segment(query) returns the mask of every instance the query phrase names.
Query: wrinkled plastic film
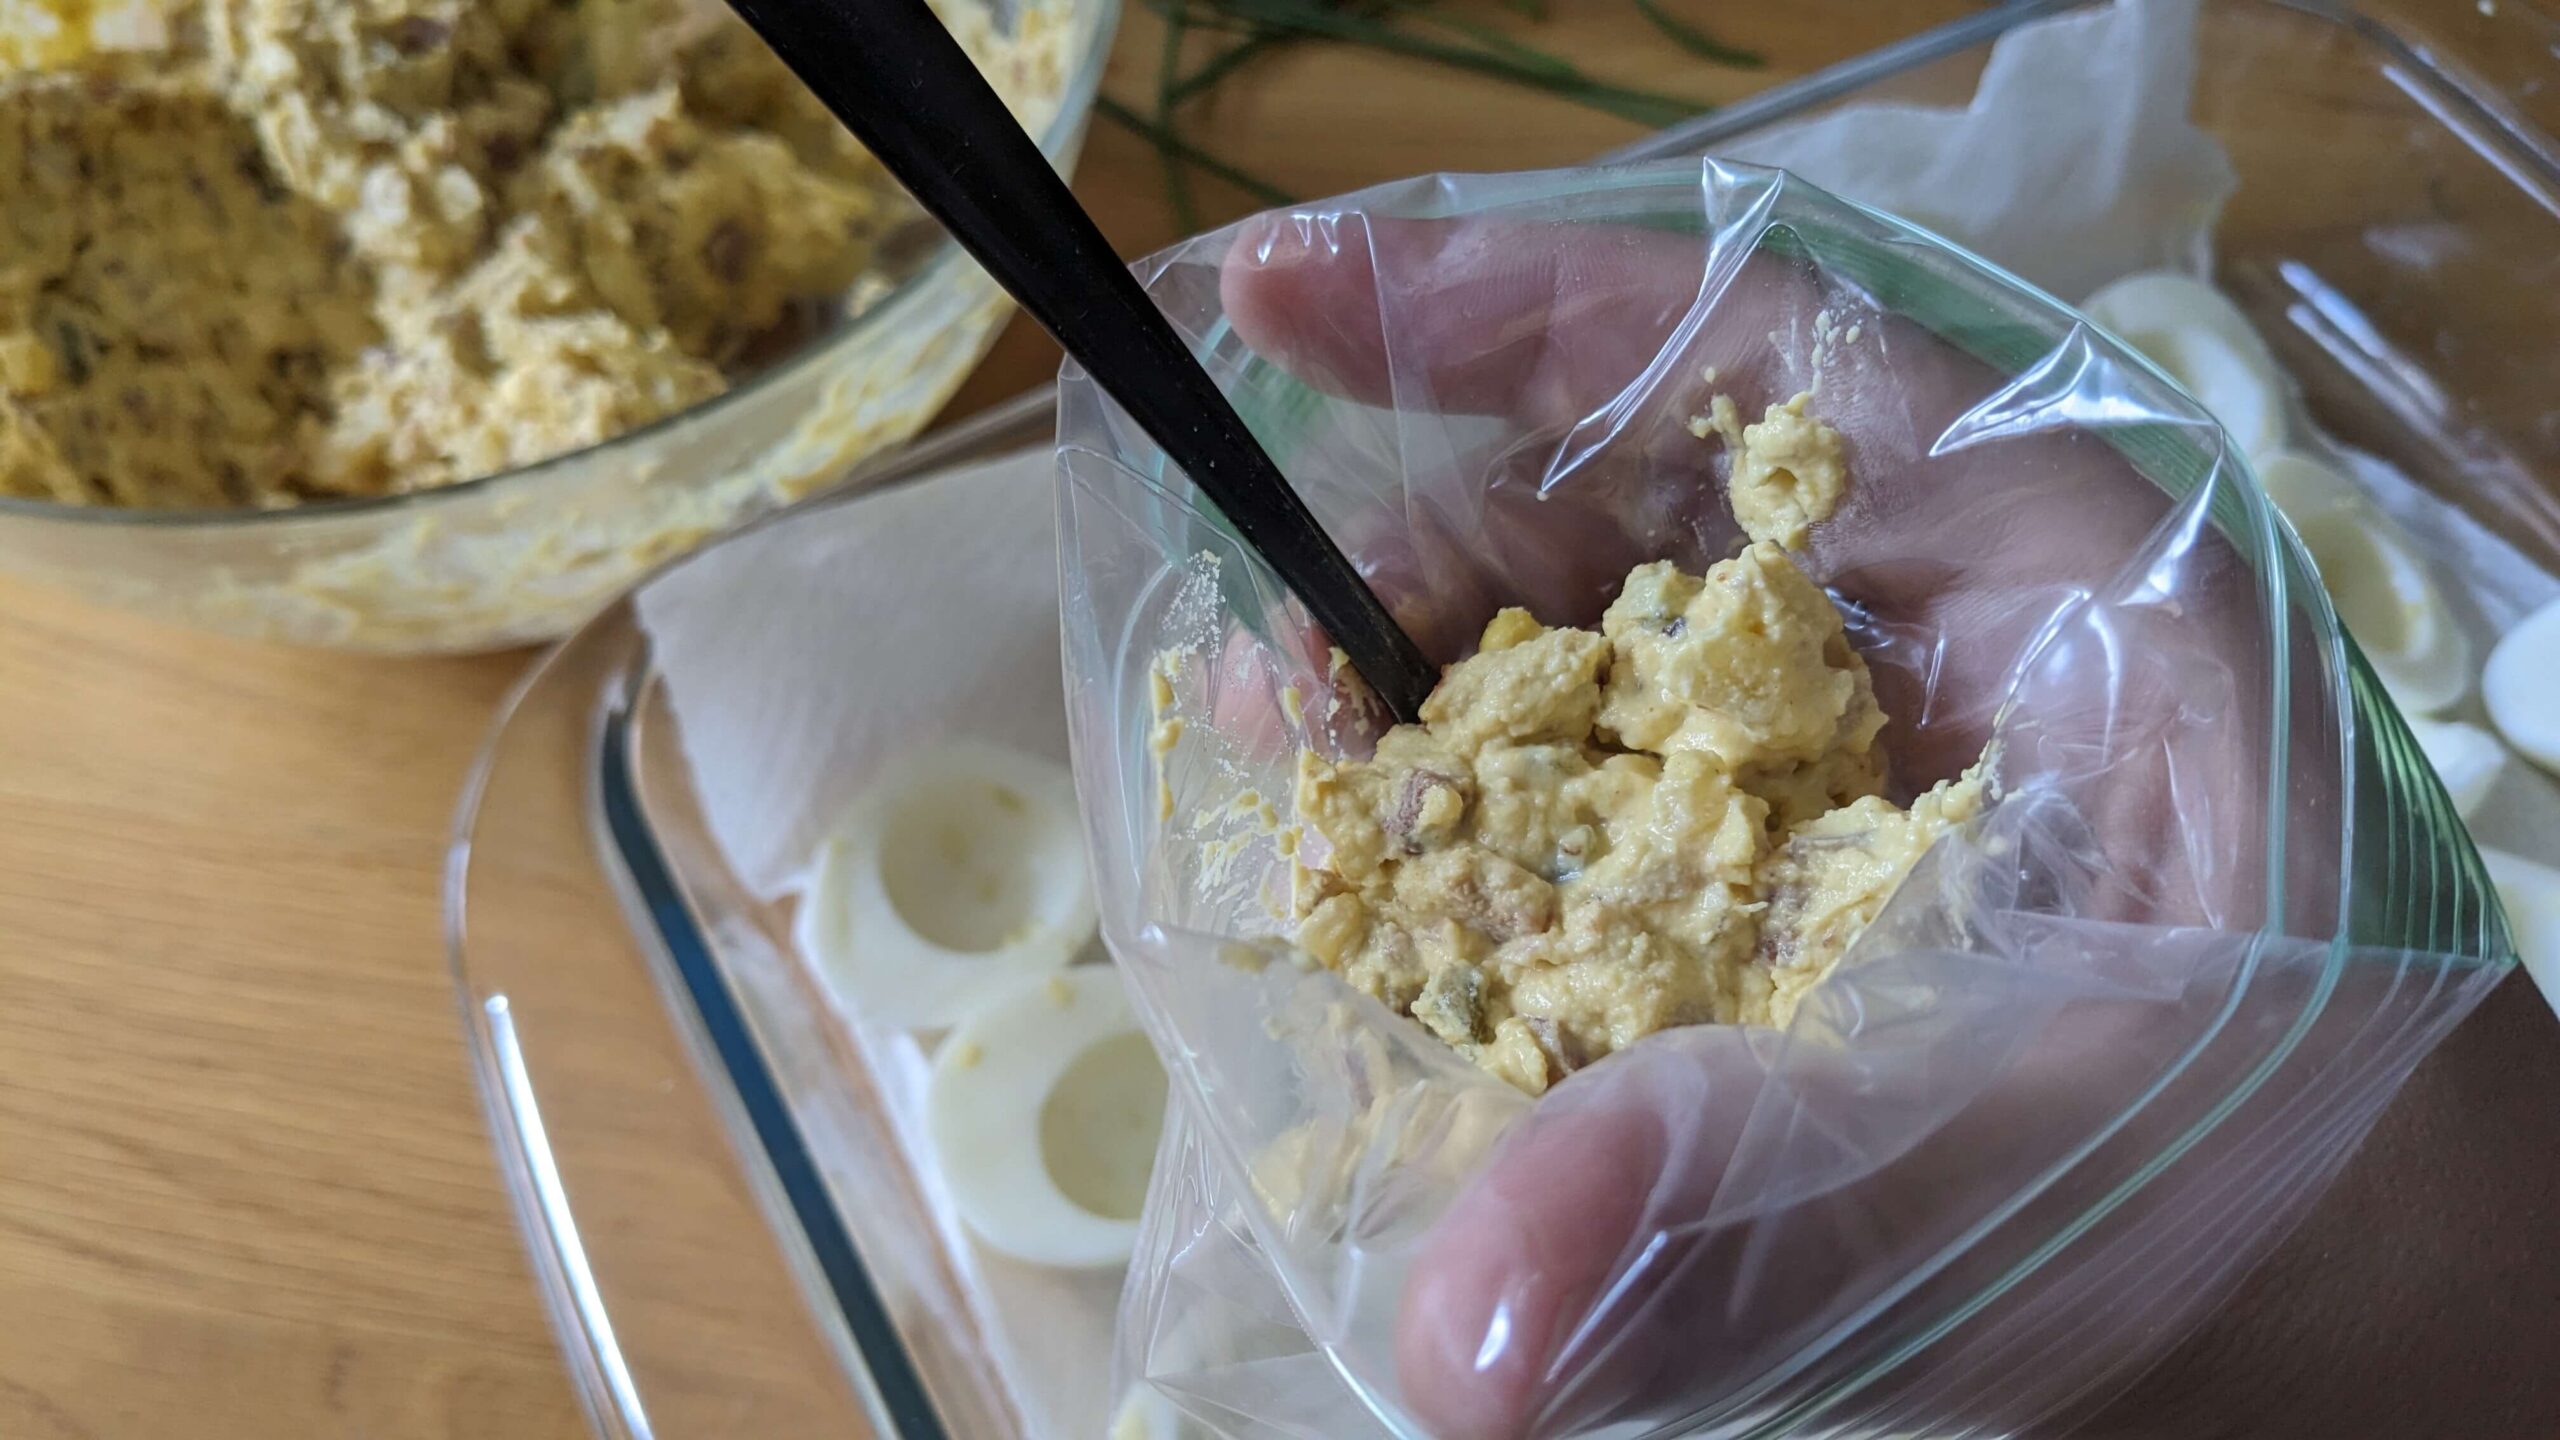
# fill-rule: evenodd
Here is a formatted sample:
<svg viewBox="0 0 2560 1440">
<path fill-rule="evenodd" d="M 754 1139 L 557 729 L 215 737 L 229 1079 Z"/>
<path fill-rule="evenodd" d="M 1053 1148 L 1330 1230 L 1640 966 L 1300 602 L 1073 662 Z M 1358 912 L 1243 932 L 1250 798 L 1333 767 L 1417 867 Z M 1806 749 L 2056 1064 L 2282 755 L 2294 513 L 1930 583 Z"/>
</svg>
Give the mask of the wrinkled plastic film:
<svg viewBox="0 0 2560 1440">
<path fill-rule="evenodd" d="M 2100 1394 L 2228 1283 L 2335 1170 L 2403 1075 L 2504 971 L 2508 947 L 2467 839 L 2343 640 L 2305 560 L 2207 417 L 2154 371 L 2037 293 L 1932 239 L 1770 171 L 1707 162 L 1581 175 L 1442 178 L 1377 189 L 1248 233 L 1241 243 L 1320 257 L 1327 309 L 1284 353 L 1257 352 L 1224 310 L 1218 276 L 1234 235 L 1191 241 L 1141 272 L 1309 503 L 1429 651 L 1452 661 L 1497 606 L 1523 603 L 1549 624 L 1591 624 L 1631 564 L 1663 557 L 1700 571 L 1735 545 L 1718 447 L 1690 423 L 1722 392 L 1748 417 L 1800 391 L 1847 442 L 1851 487 L 1799 560 L 1840 602 L 1885 710 L 1898 799 L 1956 773 L 1991 744 L 2000 802 L 1929 854 L 1786 1031 L 1705 1026 L 1665 1033 L 1572 1077 L 1535 1103 L 1467 1065 L 1418 1025 L 1292 961 L 1285 938 L 1295 753 L 1363 754 L 1379 723 L 1273 579 L 1101 394 L 1072 375 L 1061 393 L 1061 535 L 1070 711 L 1107 935 L 1174 1076 L 1183 1143 L 1168 1145 L 1123 1320 L 1123 1379 L 1152 1381 L 1204 1434 L 1333 1436 L 1468 1430 L 1466 1383 L 1507 1387 L 1535 1434 L 1911 1432 L 2022 1424 Z M 1589 1285 L 1498 1294 L 1523 1213 L 1576 1226 Z"/>
</svg>

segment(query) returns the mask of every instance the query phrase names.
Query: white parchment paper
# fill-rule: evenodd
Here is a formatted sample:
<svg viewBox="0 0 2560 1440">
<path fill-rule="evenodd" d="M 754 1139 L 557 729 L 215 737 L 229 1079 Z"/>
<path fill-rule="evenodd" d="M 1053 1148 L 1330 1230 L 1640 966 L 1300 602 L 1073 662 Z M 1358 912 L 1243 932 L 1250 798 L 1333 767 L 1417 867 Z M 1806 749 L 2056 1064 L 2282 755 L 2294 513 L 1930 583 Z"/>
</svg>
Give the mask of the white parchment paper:
<svg viewBox="0 0 2560 1440">
<path fill-rule="evenodd" d="M 666 682 L 712 831 L 741 879 L 768 897 L 790 889 L 828 827 L 900 749 L 951 732 L 1058 759 L 1067 758 L 1058 651 L 1058 595 L 1049 452 L 1043 448 L 811 513 L 710 548 L 643 589 L 636 602 Z"/>
<path fill-rule="evenodd" d="M 2118 275 L 2162 267 L 2204 273 L 2211 226 L 2237 182 L 2219 142 L 2186 119 L 2194 72 L 2194 0 L 2132 0 L 2020 27 L 1995 44 L 1970 105 L 1960 110 L 1911 105 L 1858 105 L 1747 137 L 1723 150 L 1732 158 L 1785 168 L 1836 194 L 1898 215 L 1974 250 L 2067 301 L 2076 301 Z"/>
<path fill-rule="evenodd" d="M 804 515 L 710 548 L 644 589 L 637 598 L 710 829 L 740 880 L 769 898 L 793 891 L 826 830 L 903 751 L 962 736 L 1066 761 L 1067 748 L 1058 651 L 1058 596 L 1050 453 L 1043 447 Z M 1118 1271 L 1065 1272 L 1024 1264 L 975 1244 L 939 1181 L 923 1116 L 933 1038 L 844 1017 L 904 1156 L 816 1155 L 830 1174 L 901 1162 L 916 1176 L 936 1233 L 904 1238 L 950 1254 L 970 1316 L 1028 1440 L 1090 1440 L 1103 1434 L 1117 1405 L 1108 1388 L 1112 1319 L 1123 1279 Z M 920 1297 L 890 1297 L 904 1319 L 935 1309 Z"/>
</svg>

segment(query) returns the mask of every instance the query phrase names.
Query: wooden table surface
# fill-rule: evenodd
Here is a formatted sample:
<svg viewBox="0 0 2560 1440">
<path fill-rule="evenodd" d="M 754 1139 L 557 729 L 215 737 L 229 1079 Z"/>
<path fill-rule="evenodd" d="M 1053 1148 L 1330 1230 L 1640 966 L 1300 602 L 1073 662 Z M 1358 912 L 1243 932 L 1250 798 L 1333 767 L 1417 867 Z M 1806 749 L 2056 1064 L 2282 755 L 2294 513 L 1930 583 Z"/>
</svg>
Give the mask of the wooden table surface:
<svg viewBox="0 0 2560 1440">
<path fill-rule="evenodd" d="M 523 655 L 393 662 L 262 647 L 156 626 L 0 583 L 0 1064 L 0 1432 L 7 1440 L 567 1437 L 583 1432 L 502 1194 L 464 1062 L 439 929 L 439 867 L 457 785 Z M 1297 194 L 1323 195 L 1411 172 L 1563 165 L 1638 135 L 1630 123 L 1414 63 L 1308 49 L 1248 71 L 1193 117 L 1195 138 Z M 1736 96 L 1972 8 L 1962 0 L 1683 0 L 1678 10 L 1770 58 L 1759 72 L 1716 70 L 1686 57 L 1618 0 L 1558 0 L 1540 38 L 1614 78 L 1716 99 Z M 1123 130 L 1097 122 L 1077 186 L 1125 253 L 1143 253 L 1177 236 L 1153 149 Z M 953 407 L 960 414 L 1041 383 L 1056 363 L 1044 339 L 1018 323 Z M 1151 93 L 1160 31 L 1133 2 L 1107 88 L 1134 105 Z M 1204 181 L 1201 213 L 1214 222 L 1253 208 L 1241 193 Z"/>
</svg>

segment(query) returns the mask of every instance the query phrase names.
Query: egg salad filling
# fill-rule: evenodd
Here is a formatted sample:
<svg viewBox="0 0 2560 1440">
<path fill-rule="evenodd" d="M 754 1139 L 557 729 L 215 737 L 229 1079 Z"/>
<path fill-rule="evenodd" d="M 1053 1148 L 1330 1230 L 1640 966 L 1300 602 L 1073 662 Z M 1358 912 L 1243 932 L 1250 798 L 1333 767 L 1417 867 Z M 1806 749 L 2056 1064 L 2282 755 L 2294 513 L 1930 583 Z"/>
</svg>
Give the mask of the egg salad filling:
<svg viewBox="0 0 2560 1440">
<path fill-rule="evenodd" d="M 1293 877 L 1298 942 L 1307 953 L 1500 1077 L 1532 1093 L 1660 1029 L 1700 1022 L 1784 1026 L 1934 840 L 1979 813 L 1986 798 L 1981 766 L 1898 807 L 1885 797 L 1884 715 L 1836 606 L 1783 549 L 1828 515 L 1844 487 L 1839 437 L 1807 419 L 1799 396 L 1746 430 L 1717 412 L 1752 503 L 1737 506 L 1752 544 L 1696 576 L 1663 561 L 1636 567 L 1595 631 L 1545 626 L 1518 608 L 1494 616 L 1472 657 L 1448 668 L 1415 724 L 1392 728 L 1364 761 L 1299 756 L 1297 815 L 1314 838 Z"/>
<path fill-rule="evenodd" d="M 265 507 L 444 486 L 591 446 L 717 395 L 887 289 L 885 263 L 913 210 L 871 157 L 719 0 L 129 0 L 113 11 L 70 0 L 0 0 L 0 433 L 0 496 L 122 507 Z M 989 50 L 986 23 L 956 27 Z"/>
</svg>

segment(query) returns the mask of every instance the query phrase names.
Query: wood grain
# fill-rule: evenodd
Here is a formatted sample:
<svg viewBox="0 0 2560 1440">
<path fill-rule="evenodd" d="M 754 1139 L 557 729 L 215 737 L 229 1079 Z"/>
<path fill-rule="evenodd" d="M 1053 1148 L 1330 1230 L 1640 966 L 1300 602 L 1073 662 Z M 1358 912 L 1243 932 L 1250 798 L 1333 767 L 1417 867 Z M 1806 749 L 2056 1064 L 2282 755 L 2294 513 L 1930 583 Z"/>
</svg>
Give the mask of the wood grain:
<svg viewBox="0 0 2560 1440">
<path fill-rule="evenodd" d="M 155 626 L 0 582 L 0 1057 L 0 1435 L 15 1440 L 572 1437 L 584 1430 L 534 1292 L 470 1090 L 439 936 L 439 865 L 457 785 L 523 655 L 400 663 L 260 647 Z M 1442 71 L 1305 50 L 1244 75 L 1194 122 L 1203 143 L 1300 194 L 1321 195 L 1416 171 L 1564 164 L 1635 136 L 1635 126 Z M 1970 8 L 1958 0 L 1682 6 L 1683 11 L 1771 57 L 1763 72 L 1715 72 L 1685 58 L 1621 5 L 1564 4 L 1546 36 L 1611 76 L 1714 98 L 1737 95 Z M 1176 237 L 1153 151 L 1124 131 L 1098 123 L 1078 186 L 1126 254 L 1154 249 Z M 953 408 L 967 412 L 1045 380 L 1057 364 L 1044 339 L 1017 324 Z M 1157 35 L 1134 4 L 1109 89 L 1134 105 L 1151 87 Z M 1203 184 L 1204 215 L 1217 222 L 1253 208 L 1242 194 Z"/>
<path fill-rule="evenodd" d="M 391 663 L 256 647 L 153 626 L 18 588 L 0 588 L 11 621 L 0 640 L 0 1005 L 0 1362 L 0 1434 L 18 1436 L 575 1435 L 577 1426 L 462 1069 L 438 937 L 437 876 L 447 814 L 490 711 L 521 659 Z"/>
</svg>

